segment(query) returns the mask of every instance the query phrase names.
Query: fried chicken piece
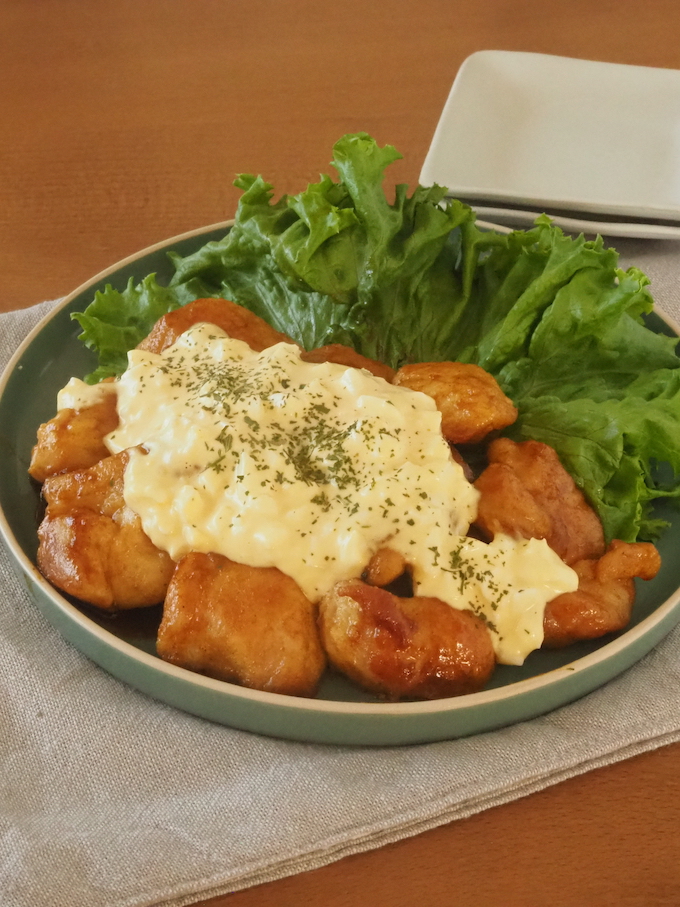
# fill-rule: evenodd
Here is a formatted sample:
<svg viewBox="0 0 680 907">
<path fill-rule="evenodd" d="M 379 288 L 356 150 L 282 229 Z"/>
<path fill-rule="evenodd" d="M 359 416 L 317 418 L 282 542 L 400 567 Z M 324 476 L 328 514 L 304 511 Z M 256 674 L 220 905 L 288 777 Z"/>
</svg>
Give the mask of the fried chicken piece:
<svg viewBox="0 0 680 907">
<path fill-rule="evenodd" d="M 89 468 L 102 459 L 110 455 L 102 438 L 117 427 L 119 421 L 116 407 L 117 399 L 115 393 L 105 394 L 101 401 L 78 410 L 68 408 L 59 410 L 53 418 L 39 427 L 36 444 L 33 448 L 29 470 L 30 476 L 42 483 L 50 476 L 71 471 Z"/>
<path fill-rule="evenodd" d="M 382 378 L 390 383 L 394 380 L 395 370 L 384 364 L 364 356 L 349 347 L 339 344 L 331 344 L 308 351 L 303 351 L 301 357 L 304 362 L 317 363 L 331 362 L 350 367 L 367 370 L 377 377 Z"/>
<path fill-rule="evenodd" d="M 579 577 L 579 587 L 575 592 L 565 593 L 548 602 L 544 617 L 544 648 L 555 648 L 569 645 L 576 641 L 597 638 L 607 633 L 619 631 L 629 623 L 635 596 L 634 577 L 648 580 L 654 578 L 660 567 L 661 561 L 657 549 L 650 543 L 626 543 L 615 539 L 601 558 L 580 560 L 572 565 Z"/>
<path fill-rule="evenodd" d="M 454 609 L 438 599 L 423 597 L 400 598 L 383 589 L 365 584 L 358 579 L 338 583 L 320 602 L 319 621 L 323 643 L 331 663 L 361 686 L 393 701 L 403 697 L 431 699 L 467 694 L 481 689 L 491 676 L 496 663 L 490 634 L 484 623 L 471 612 Z"/>
<path fill-rule="evenodd" d="M 492 441 L 488 451 L 489 465 L 474 483 L 481 495 L 475 524 L 488 540 L 501 533 L 516 537 L 545 539 L 550 547 L 569 565 L 581 560 L 601 557 L 605 550 L 604 534 L 600 520 L 561 463 L 556 452 L 549 446 L 533 440 L 517 443 L 505 438 Z"/>
<path fill-rule="evenodd" d="M 504 394 L 493 376 L 477 365 L 454 362 L 411 363 L 401 367 L 395 375 L 394 384 L 424 393 L 433 398 L 438 409 L 442 415 L 442 432 L 445 438 L 453 444 L 476 443 L 484 439 L 490 432 L 504 428 L 513 423 L 517 417 L 517 410 L 509 398 Z"/>
<path fill-rule="evenodd" d="M 203 322 L 213 324 L 225 331 L 230 337 L 244 341 L 255 351 L 259 352 L 279 342 L 294 343 L 290 338 L 271 327 L 267 322 L 244 307 L 229 300 L 218 298 L 206 298 L 193 301 L 163 316 L 157 321 L 149 335 L 138 345 L 138 349 L 159 353 L 176 342 L 179 336 L 194 325 Z"/>
<path fill-rule="evenodd" d="M 125 503 L 123 496 L 123 475 L 129 453 L 125 451 L 101 460 L 91 468 L 49 477 L 43 486 L 43 494 L 48 504 L 44 518 L 38 530 L 39 544 L 37 559 L 39 569 L 50 582 L 67 593 L 106 610 L 128 609 L 152 605 L 162 601 L 175 566 L 168 554 L 155 547 L 143 530 L 140 519 Z"/>
<path fill-rule="evenodd" d="M 365 571 L 366 580 L 370 586 L 386 586 L 403 574 L 406 569 L 406 560 L 402 554 L 388 547 L 383 547 L 376 552 L 371 559 Z"/>
<path fill-rule="evenodd" d="M 316 608 L 304 595 L 295 581 L 275 568 L 254 567 L 236 563 L 218 554 L 189 553 L 179 562 L 166 596 L 163 618 L 158 632 L 157 651 L 161 658 L 176 665 L 258 690 L 298 696 L 312 696 L 325 666 L 325 659 L 316 625 Z"/>
</svg>

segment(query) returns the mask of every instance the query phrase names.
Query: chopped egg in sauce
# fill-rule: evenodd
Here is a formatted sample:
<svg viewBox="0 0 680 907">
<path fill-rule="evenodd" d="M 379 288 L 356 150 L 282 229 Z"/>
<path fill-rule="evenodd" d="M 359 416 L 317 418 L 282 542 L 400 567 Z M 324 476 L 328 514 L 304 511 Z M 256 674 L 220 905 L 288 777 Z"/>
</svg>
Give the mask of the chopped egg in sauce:
<svg viewBox="0 0 680 907">
<path fill-rule="evenodd" d="M 554 596 L 577 589 L 578 578 L 542 540 L 498 536 L 489 544 L 465 536 L 476 515 L 478 492 L 466 478 L 441 433 L 441 418 L 430 396 L 388 383 L 364 370 L 328 363 L 303 363 L 298 347 L 282 342 L 259 353 L 211 324 L 194 325 L 161 354 L 132 349 L 127 371 L 105 390 L 72 382 L 60 393 L 59 406 L 85 405 L 89 394 L 117 392 L 120 424 L 105 440 L 112 454 L 132 447 L 123 486 L 126 503 L 140 516 L 146 534 L 175 560 L 190 552 L 215 552 L 250 566 L 276 567 L 293 578 L 310 600 L 317 601 L 339 581 L 360 576 L 374 553 L 385 545 L 400 552 L 410 566 L 415 593 L 440 598 L 452 607 L 472 610 L 488 624 L 499 662 L 519 665 L 543 640 L 543 608 Z"/>
</svg>

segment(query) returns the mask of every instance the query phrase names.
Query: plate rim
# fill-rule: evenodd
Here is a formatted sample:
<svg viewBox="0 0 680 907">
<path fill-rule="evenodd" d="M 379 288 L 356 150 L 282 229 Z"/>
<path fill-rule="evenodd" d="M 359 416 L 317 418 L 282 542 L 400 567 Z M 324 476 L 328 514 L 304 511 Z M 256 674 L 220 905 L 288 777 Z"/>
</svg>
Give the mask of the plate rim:
<svg viewBox="0 0 680 907">
<path fill-rule="evenodd" d="M 569 233 L 578 233 L 630 239 L 643 239 L 680 241 L 680 223 L 668 221 L 667 223 L 626 222 L 589 220 L 585 217 L 579 217 L 580 212 L 574 211 L 572 216 L 549 214 L 552 224 Z M 473 202 L 468 202 L 477 215 L 477 224 L 502 232 L 510 232 L 514 229 L 531 229 L 539 215 L 537 212 L 513 208 L 495 207 L 478 205 Z"/>
<path fill-rule="evenodd" d="M 7 519 L 4 509 L 0 507 L 0 532 L 15 563 L 30 583 L 34 584 L 49 603 L 75 627 L 108 648 L 154 672 L 220 696 L 268 709 L 277 707 L 305 716 L 362 720 L 372 718 L 404 720 L 464 716 L 476 710 L 514 701 L 554 688 L 567 679 L 594 671 L 639 646 L 659 627 L 664 631 L 641 654 L 608 674 L 604 682 L 628 669 L 655 646 L 680 620 L 680 586 L 636 625 L 604 643 L 593 652 L 531 677 L 463 696 L 432 700 L 399 702 L 367 702 L 296 697 L 251 689 L 205 676 L 167 663 L 105 629 L 51 586 L 24 552 Z M 230 227 L 234 222 L 230 219 L 185 232 L 155 243 L 111 265 L 80 285 L 51 308 L 26 335 L 0 376 L 0 399 L 19 360 L 47 324 L 84 292 L 101 285 L 105 278 L 122 268 L 158 251 L 168 250 L 176 243 Z M 361 739 L 366 736 L 359 728 L 356 739 L 347 739 L 346 727 L 338 740 L 333 733 L 310 731 L 272 734 L 302 741 L 329 743 L 347 742 L 356 744 L 383 745 L 441 740 L 464 736 L 454 726 L 445 733 L 424 734 L 406 730 L 405 738 L 381 740 Z M 599 688 L 603 683 L 598 682 L 545 708 L 531 709 L 528 718 L 546 713 Z M 146 694 L 186 712 L 201 713 L 139 687 Z M 679 327 L 661 310 L 655 309 L 656 314 L 679 336 Z M 495 721 L 469 733 L 478 733 L 504 725 Z M 51 624 L 55 625 L 40 602 L 34 602 Z M 266 727 L 245 727 L 258 733 L 270 734 Z M 125 681 L 120 675 L 94 658 L 103 669 Z M 226 714 L 222 723 L 234 727 L 243 726 L 232 723 Z M 61 638 L 69 636 L 58 627 Z"/>
</svg>

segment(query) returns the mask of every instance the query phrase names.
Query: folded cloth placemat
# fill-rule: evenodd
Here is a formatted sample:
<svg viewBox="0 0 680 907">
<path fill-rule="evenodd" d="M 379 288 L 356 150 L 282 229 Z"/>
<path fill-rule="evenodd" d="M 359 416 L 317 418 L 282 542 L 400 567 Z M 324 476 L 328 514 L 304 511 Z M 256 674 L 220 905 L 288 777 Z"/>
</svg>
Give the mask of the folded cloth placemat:
<svg viewBox="0 0 680 907">
<path fill-rule="evenodd" d="M 680 629 L 675 631 L 635 667 L 580 701 L 528 722 L 466 739 L 416 746 L 369 749 L 305 744 L 265 738 L 203 721 L 152 700 L 109 676 L 68 644 L 42 618 L 10 564 L 4 545 L 0 545 L 0 904 L 15 907 L 129 907 L 165 904 L 175 907 L 323 865 L 342 856 L 373 848 L 535 791 L 568 777 L 680 739 Z M 680 322 L 680 243 L 616 242 L 625 265 L 635 263 L 650 275 L 657 305 Z M 4 365 L 24 335 L 51 307 L 48 302 L 28 310 L 0 315 L 0 367 Z"/>
</svg>

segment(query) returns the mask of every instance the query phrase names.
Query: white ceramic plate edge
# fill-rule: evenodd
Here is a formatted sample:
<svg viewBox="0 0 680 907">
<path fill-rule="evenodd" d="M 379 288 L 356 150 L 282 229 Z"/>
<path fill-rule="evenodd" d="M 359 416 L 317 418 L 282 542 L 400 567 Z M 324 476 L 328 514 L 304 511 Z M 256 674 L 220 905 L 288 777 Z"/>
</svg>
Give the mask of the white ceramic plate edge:
<svg viewBox="0 0 680 907">
<path fill-rule="evenodd" d="M 542 61 L 562 63 L 572 67 L 586 66 L 612 73 L 618 71 L 636 73 L 643 79 L 657 78 L 676 79 L 680 88 L 680 71 L 668 69 L 572 58 L 567 56 L 518 51 L 496 50 L 479 50 L 468 56 L 458 70 L 436 127 L 420 173 L 420 183 L 424 185 L 445 185 L 449 195 L 463 200 L 467 199 L 484 200 L 518 206 L 528 206 L 545 209 L 572 210 L 577 213 L 635 218 L 650 227 L 649 221 L 660 220 L 680 221 L 680 205 L 632 205 L 621 202 L 584 198 L 574 194 L 566 194 L 548 197 L 544 194 L 526 194 L 484 185 L 471 185 L 442 177 L 441 164 L 442 149 L 448 141 L 447 136 L 457 116 L 456 109 L 461 85 L 465 88 L 468 72 L 478 60 L 509 59 L 526 60 L 530 65 L 540 66 Z M 633 233 L 615 233 L 610 229 L 605 235 L 633 236 Z M 659 234 L 650 238 L 676 238 L 675 236 Z M 645 232 L 641 238 L 650 236 Z"/>
<path fill-rule="evenodd" d="M 616 237 L 665 240 L 680 240 L 680 227 L 668 224 L 649 224 L 642 222 L 613 222 L 574 218 L 552 214 L 546 211 L 553 224 L 570 233 Z M 484 221 L 477 221 L 478 225 L 508 233 L 514 227 L 526 229 L 534 225 L 538 212 L 515 209 L 489 207 L 473 204 L 472 208 Z"/>
</svg>

